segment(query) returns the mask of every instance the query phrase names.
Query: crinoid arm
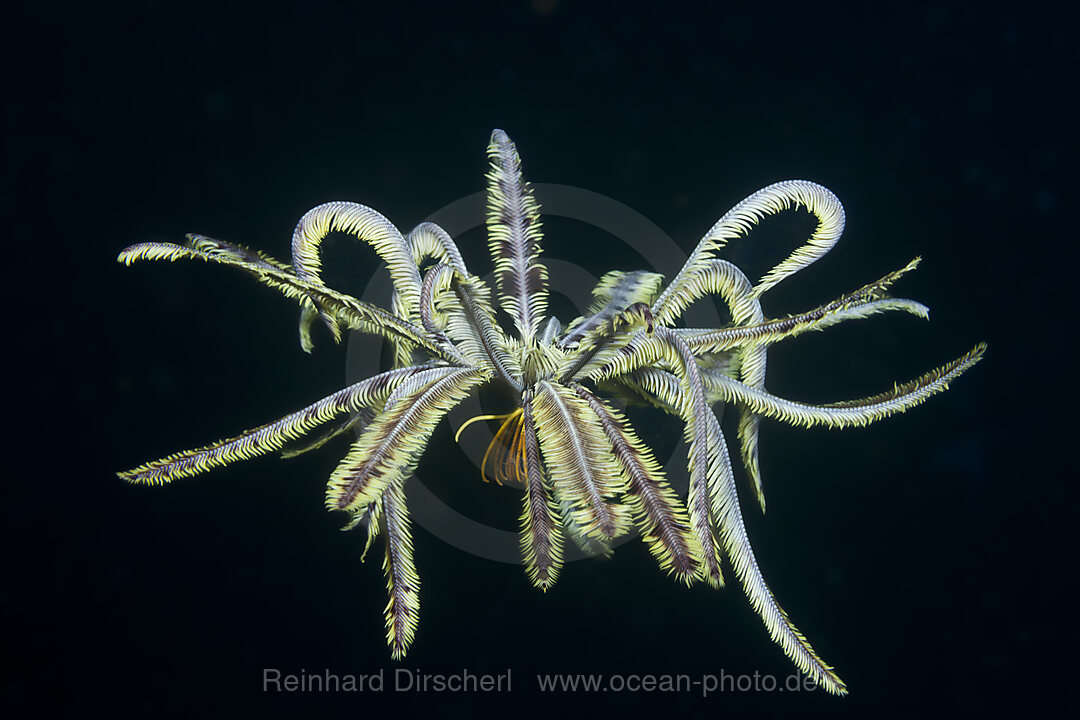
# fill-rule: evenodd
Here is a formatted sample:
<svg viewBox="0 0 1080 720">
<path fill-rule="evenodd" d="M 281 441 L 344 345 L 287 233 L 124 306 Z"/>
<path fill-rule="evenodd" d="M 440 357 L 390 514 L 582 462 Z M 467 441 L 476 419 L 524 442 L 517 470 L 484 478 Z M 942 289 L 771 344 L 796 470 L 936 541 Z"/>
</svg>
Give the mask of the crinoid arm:
<svg viewBox="0 0 1080 720">
<path fill-rule="evenodd" d="M 379 499 L 390 484 L 405 480 L 403 473 L 414 465 L 435 427 L 448 412 L 473 389 L 489 377 L 484 373 L 470 368 L 430 368 L 416 373 L 397 388 L 398 397 L 388 399 L 382 413 L 365 429 L 348 454 L 331 476 L 327 489 L 326 504 L 328 509 L 346 511 L 353 515 L 364 512 L 369 504 Z"/>
<path fill-rule="evenodd" d="M 950 383 L 981 360 L 986 352 L 986 344 L 980 343 L 963 355 L 910 381 L 896 385 L 888 391 L 869 397 L 818 405 L 794 402 L 747 386 L 720 373 L 702 372 L 703 382 L 708 391 L 723 401 L 751 408 L 758 414 L 801 427 L 824 426 L 834 428 L 862 426 L 907 410 L 920 404 L 930 397 L 948 389 Z M 643 370 L 639 377 L 656 372 Z"/>
<path fill-rule="evenodd" d="M 533 406 L 533 392 L 529 390 L 523 394 L 523 408 L 521 420 L 522 452 L 521 466 L 525 482 L 524 506 L 521 518 L 521 548 L 527 574 L 533 585 L 545 591 L 554 585 L 563 563 L 563 535 L 560 509 L 554 499 L 554 490 L 550 476 L 545 470 L 541 458 L 540 444 L 537 438 Z"/>
<path fill-rule="evenodd" d="M 172 454 L 118 474 L 122 479 L 138 484 L 159 485 L 280 450 L 289 443 L 299 440 L 336 419 L 349 416 L 369 408 L 379 407 L 396 387 L 418 372 L 418 368 L 408 367 L 385 372 L 345 388 L 279 420 L 244 432 L 237 436 L 219 441 L 203 447 Z"/>
<path fill-rule="evenodd" d="M 540 208 L 529 185 L 522 177 L 520 158 L 515 145 L 504 131 L 496 129 L 492 133 L 487 153 L 490 163 L 488 178 L 488 216 L 487 220 L 489 249 L 494 262 L 501 307 L 511 316 L 521 341 L 528 345 L 533 338 L 547 309 L 547 268 L 539 259 L 541 237 Z"/>
<path fill-rule="evenodd" d="M 675 278 L 667 286 L 653 305 L 652 310 L 658 321 L 666 324 L 677 318 L 692 300 L 692 290 L 694 278 L 704 264 L 715 257 L 715 253 L 733 239 L 744 236 L 766 216 L 779 213 L 793 207 L 802 207 L 817 218 L 817 224 L 809 239 L 764 275 L 752 291 L 752 296 L 759 297 L 768 289 L 824 256 L 836 243 L 844 228 L 845 216 L 843 206 L 833 193 L 818 184 L 802 180 L 789 180 L 770 185 L 752 194 L 727 212 L 705 235 Z"/>
<path fill-rule="evenodd" d="M 420 607 L 419 596 L 420 580 L 413 556 L 413 545 L 409 517 L 404 494 L 404 478 L 399 476 L 390 482 L 381 496 L 381 531 L 386 539 L 383 566 L 389 598 L 385 611 L 387 639 L 393 660 L 402 660 L 414 638 L 418 623 Z M 411 475 L 414 467 L 410 467 L 406 476 Z"/>
<path fill-rule="evenodd" d="M 565 500 L 566 511 L 563 518 L 568 527 L 579 529 L 585 537 L 602 543 L 617 538 L 627 531 L 631 520 L 629 508 L 616 500 L 625 491 L 624 478 L 603 440 L 604 435 L 596 415 L 584 400 L 563 385 L 544 381 L 537 384 L 531 405 L 543 458 L 551 475 L 556 497 Z"/>
<path fill-rule="evenodd" d="M 745 530 L 726 444 L 716 416 L 706 402 L 704 386 L 692 354 L 684 342 L 668 329 L 662 327 L 657 333 L 670 350 L 670 360 L 679 377 L 689 453 L 692 505 L 706 490 L 709 498 L 708 517 L 703 520 L 710 535 L 716 529 L 725 554 L 729 559 L 755 610 L 763 619 L 770 634 L 797 667 L 830 692 L 840 694 L 846 693 L 846 687 L 830 666 L 823 662 L 777 602 L 762 576 Z M 715 584 L 720 582 L 719 576 L 713 578 L 707 575 L 705 579 Z M 706 565 L 707 573 L 715 571 Z"/>
<path fill-rule="evenodd" d="M 155 242 L 138 244 L 128 247 L 120 253 L 118 260 L 128 265 L 141 260 L 160 260 L 197 259 L 237 267 L 256 277 L 262 283 L 278 290 L 287 297 L 302 303 L 315 305 L 336 324 L 393 339 L 411 342 L 422 346 L 435 355 L 453 361 L 434 339 L 429 337 L 422 329 L 396 315 L 374 305 L 333 290 L 324 285 L 303 280 L 287 270 L 283 270 L 268 263 L 252 261 L 239 256 L 227 248 L 236 248 L 201 236 L 189 235 L 187 244 L 179 244 Z"/>
<path fill-rule="evenodd" d="M 650 551 L 657 559 L 661 568 L 688 585 L 695 579 L 702 562 L 702 550 L 696 536 L 691 530 L 691 524 L 685 508 L 664 477 L 663 472 L 649 448 L 639 439 L 623 415 L 581 385 L 573 384 L 572 389 L 595 413 L 617 459 L 624 479 L 626 490 L 625 500 Z"/>
</svg>

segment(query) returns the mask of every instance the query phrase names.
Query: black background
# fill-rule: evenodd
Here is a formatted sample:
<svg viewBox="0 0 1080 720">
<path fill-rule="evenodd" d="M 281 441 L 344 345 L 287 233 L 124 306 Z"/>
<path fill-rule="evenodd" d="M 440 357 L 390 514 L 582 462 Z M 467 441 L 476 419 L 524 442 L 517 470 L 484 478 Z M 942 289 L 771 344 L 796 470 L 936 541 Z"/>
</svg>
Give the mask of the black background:
<svg viewBox="0 0 1080 720">
<path fill-rule="evenodd" d="M 3 512 L 4 707 L 77 713 L 244 715 L 532 712 L 677 712 L 689 716 L 984 716 L 1036 709 L 1063 718 L 1076 711 L 1071 529 L 1077 522 L 1073 466 L 1057 466 L 1075 444 L 1063 338 L 1070 338 L 1075 198 L 1075 53 L 1066 51 L 1068 23 L 1048 6 L 938 3 L 721 10 L 710 4 L 518 1 L 486 4 L 215 4 L 176 3 L 42 4 L 6 11 L 0 195 L 8 297 L 6 410 L 9 426 Z M 612 560 L 570 564 L 551 593 L 533 591 L 519 568 L 474 558 L 417 529 L 416 557 L 424 583 L 420 629 L 406 664 L 391 663 L 381 634 L 385 586 L 377 560 L 359 564 L 360 535 L 337 533 L 342 519 L 323 512 L 322 485 L 346 447 L 339 445 L 290 461 L 260 459 L 161 489 L 126 487 L 113 472 L 282 416 L 342 385 L 345 353 L 322 334 L 311 358 L 296 345 L 294 306 L 232 271 L 190 263 L 118 266 L 115 254 L 130 243 L 200 232 L 286 257 L 292 228 L 305 209 L 334 198 L 365 202 L 406 230 L 446 203 L 481 189 L 489 130 L 504 127 L 517 142 L 530 180 L 589 188 L 639 210 L 688 250 L 726 209 L 759 186 L 794 176 L 818 181 L 838 194 L 849 212 L 847 233 L 829 256 L 768 296 L 769 314 L 801 311 L 922 256 L 923 266 L 896 289 L 931 306 L 932 322 L 885 317 L 786 343 L 770 355 L 770 390 L 816 403 L 880 391 L 988 340 L 988 359 L 924 406 L 863 431 L 801 431 L 767 422 L 761 442 L 770 511 L 764 518 L 744 499 L 744 511 L 766 578 L 802 630 L 851 687 L 847 699 L 817 693 L 537 694 L 536 672 L 789 674 L 794 671 L 737 589 L 682 588 L 661 575 L 640 543 L 622 547 Z M 513 672 L 513 693 L 263 694 L 262 668 L 360 674 L 405 667 L 427 672 Z M 442 430 L 435 435 L 426 471 L 439 492 L 510 530 L 520 509 L 514 491 L 486 486 Z M 547 227 L 546 252 L 600 273 L 625 261 L 588 227 L 553 220 Z M 758 273 L 784 251 L 765 247 L 735 256 Z M 372 258 L 343 258 L 344 280 L 364 285 Z M 487 271 L 482 235 L 461 239 L 472 266 Z"/>
</svg>

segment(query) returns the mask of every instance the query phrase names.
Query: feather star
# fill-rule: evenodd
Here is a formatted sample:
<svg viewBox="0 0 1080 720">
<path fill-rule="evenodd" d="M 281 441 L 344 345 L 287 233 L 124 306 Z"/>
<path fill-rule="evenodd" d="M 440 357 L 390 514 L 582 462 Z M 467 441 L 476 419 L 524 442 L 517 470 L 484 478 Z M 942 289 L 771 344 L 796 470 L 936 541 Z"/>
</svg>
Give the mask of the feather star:
<svg viewBox="0 0 1080 720">
<path fill-rule="evenodd" d="M 739 408 L 738 433 L 741 460 L 759 506 L 765 507 L 758 457 L 759 422 L 765 417 L 802 427 L 859 427 L 922 403 L 981 359 L 985 344 L 915 379 L 872 397 L 815 406 L 783 399 L 765 390 L 766 354 L 771 345 L 802 333 L 894 310 L 928 318 L 923 304 L 887 295 L 888 287 L 918 264 L 917 258 L 902 268 L 810 311 L 781 318 L 766 318 L 760 300 L 768 290 L 829 252 L 846 222 L 843 207 L 830 190 L 809 181 L 782 181 L 757 191 L 731 209 L 705 235 L 678 274 L 661 290 L 662 276 L 648 271 L 610 271 L 597 283 L 588 312 L 563 327 L 547 310 L 547 271 L 540 258 L 540 208 L 522 174 L 516 146 L 502 130 L 493 131 L 488 149 L 488 245 L 494 262 L 498 305 L 513 324 L 513 334 L 502 328 L 489 285 L 468 270 L 453 239 L 436 224 L 422 223 L 406 236 L 377 211 L 351 202 L 329 202 L 306 212 L 293 233 L 291 266 L 256 251 L 193 234 L 183 243 L 141 243 L 121 251 L 120 262 L 189 258 L 238 267 L 300 304 L 300 345 L 310 353 L 312 324 L 321 319 L 337 341 L 344 329 L 374 334 L 393 343 L 395 367 L 343 389 L 277 421 L 200 448 L 171 455 L 118 474 L 132 483 L 158 485 L 268 453 L 296 454 L 322 445 L 329 437 L 352 431 L 357 437 L 327 483 L 326 507 L 350 514 L 348 527 L 367 526 L 366 550 L 379 534 L 385 539 L 384 569 L 390 599 L 385 611 L 387 639 L 394 659 L 403 658 L 418 626 L 420 580 L 414 562 L 405 486 L 437 424 L 455 405 L 487 382 L 510 387 L 519 402 L 509 415 L 478 417 L 503 421 L 483 463 L 494 453 L 494 479 L 523 487 L 520 546 L 529 581 L 545 591 L 559 576 L 566 538 L 592 552 L 637 529 L 662 569 L 680 581 L 723 586 L 722 558 L 726 558 L 769 633 L 798 668 L 830 693 L 846 694 L 846 686 L 789 619 L 763 578 L 744 526 L 727 444 L 712 406 L 722 402 Z M 332 289 L 321 280 L 320 244 L 332 232 L 348 234 L 371 246 L 388 267 L 394 289 L 390 311 Z M 716 254 L 730 240 L 747 235 L 763 218 L 796 207 L 809 212 L 817 222 L 809 238 L 756 282 Z M 685 501 L 672 490 L 656 458 L 613 401 L 628 398 L 644 400 L 679 418 L 685 426 L 690 482 Z M 706 296 L 716 296 L 730 311 L 731 325 L 720 329 L 676 327 L 685 309 Z"/>
</svg>

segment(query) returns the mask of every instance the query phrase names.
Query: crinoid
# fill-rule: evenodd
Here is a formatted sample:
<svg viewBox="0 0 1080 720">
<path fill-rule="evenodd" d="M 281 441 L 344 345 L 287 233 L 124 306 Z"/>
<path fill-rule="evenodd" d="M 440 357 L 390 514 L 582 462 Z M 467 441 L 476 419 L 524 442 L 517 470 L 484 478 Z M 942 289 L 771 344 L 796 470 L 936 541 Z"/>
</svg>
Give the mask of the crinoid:
<svg viewBox="0 0 1080 720">
<path fill-rule="evenodd" d="M 326 507 L 351 514 L 350 528 L 366 521 L 368 545 L 382 534 L 389 599 L 384 618 L 393 658 L 404 656 L 417 626 L 419 599 L 404 481 L 412 474 L 433 431 L 450 409 L 485 383 L 503 383 L 520 400 L 499 431 L 494 477 L 519 481 L 524 490 L 520 543 L 527 576 L 541 590 L 552 586 L 560 572 L 566 536 L 584 546 L 604 547 L 636 527 L 663 569 L 685 583 L 723 584 L 721 557 L 726 557 L 771 635 L 797 667 L 831 693 L 845 693 L 845 686 L 794 626 L 763 579 L 745 530 L 727 445 L 712 406 L 720 401 L 740 409 L 738 432 L 743 465 L 759 504 L 765 508 L 758 462 L 758 427 L 763 417 L 801 426 L 860 426 L 908 409 L 940 391 L 982 357 L 984 345 L 918 378 L 873 397 L 817 406 L 781 399 L 764 390 L 766 354 L 772 344 L 801 333 L 893 310 L 927 318 L 927 309 L 917 302 L 887 296 L 887 289 L 918 261 L 808 312 L 772 320 L 764 315 L 760 300 L 768 290 L 829 252 L 842 232 L 845 215 L 839 200 L 825 188 L 807 181 L 777 182 L 736 205 L 709 230 L 680 271 L 661 292 L 662 277 L 649 271 L 610 271 L 595 286 L 591 308 L 565 327 L 547 314 L 547 271 L 540 259 L 540 208 L 522 175 L 517 150 L 504 131 L 494 130 L 488 148 L 488 234 L 499 306 L 513 323 L 513 334 L 500 327 L 491 288 L 467 269 L 453 240 L 438 226 L 424 222 L 405 237 L 375 210 L 349 202 L 329 202 L 305 213 L 292 236 L 292 265 L 235 245 L 192 234 L 184 244 L 141 243 L 121 251 L 119 261 L 191 258 L 238 267 L 300 304 L 300 345 L 311 351 L 311 325 L 319 318 L 338 340 L 344 328 L 382 336 L 393 344 L 396 367 L 343 389 L 277 421 L 204 447 L 174 454 L 119 474 L 129 482 L 156 485 L 275 451 L 302 452 L 347 429 L 359 435 L 328 481 Z M 389 268 L 394 290 L 389 311 L 329 288 L 320 277 L 320 244 L 332 232 L 347 233 L 370 245 Z M 748 234 L 764 217 L 797 206 L 817 219 L 809 239 L 753 284 L 737 266 L 715 256 L 728 241 Z M 685 502 L 671 490 L 655 457 L 610 399 L 622 395 L 642 397 L 684 421 L 691 484 Z M 733 324 L 721 329 L 675 327 L 684 309 L 705 296 L 717 296 L 729 310 Z"/>
</svg>

